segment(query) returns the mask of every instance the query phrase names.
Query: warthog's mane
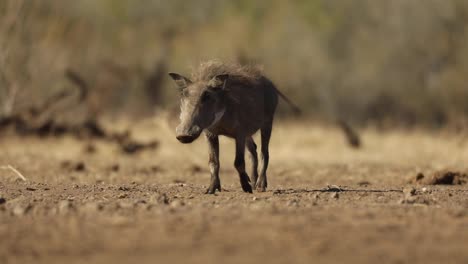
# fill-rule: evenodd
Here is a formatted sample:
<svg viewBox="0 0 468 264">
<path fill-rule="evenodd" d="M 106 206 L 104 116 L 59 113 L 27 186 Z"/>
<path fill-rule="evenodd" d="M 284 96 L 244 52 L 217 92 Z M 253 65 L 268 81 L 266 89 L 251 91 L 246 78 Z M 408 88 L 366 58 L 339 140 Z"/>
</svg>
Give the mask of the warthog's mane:
<svg viewBox="0 0 468 264">
<path fill-rule="evenodd" d="M 243 82 L 247 84 L 257 82 L 262 76 L 262 69 L 257 65 L 242 65 L 235 63 L 227 63 L 216 60 L 212 60 L 201 63 L 197 68 L 192 71 L 191 79 L 196 82 L 199 81 L 208 81 L 217 75 L 226 74 L 230 75 L 230 80 L 234 80 L 238 82 Z"/>
</svg>

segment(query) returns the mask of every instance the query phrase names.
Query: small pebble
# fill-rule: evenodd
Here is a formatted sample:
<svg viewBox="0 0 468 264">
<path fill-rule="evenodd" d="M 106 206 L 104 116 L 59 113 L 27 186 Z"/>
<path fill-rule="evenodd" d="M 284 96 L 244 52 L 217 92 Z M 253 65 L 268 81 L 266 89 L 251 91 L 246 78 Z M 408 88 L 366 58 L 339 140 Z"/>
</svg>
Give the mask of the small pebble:
<svg viewBox="0 0 468 264">
<path fill-rule="evenodd" d="M 406 194 L 404 195 L 408 197 L 413 196 L 416 194 L 416 189 L 412 187 L 406 187 L 403 189 L 403 193 Z"/>
<path fill-rule="evenodd" d="M 118 203 L 118 207 L 122 209 L 129 209 L 133 208 L 135 204 L 131 202 L 125 201 L 120 202 Z"/>
<path fill-rule="evenodd" d="M 29 212 L 32 207 L 31 205 L 22 206 L 18 205 L 14 207 L 12 211 L 13 215 L 18 216 L 22 216 Z"/>
<path fill-rule="evenodd" d="M 170 205 L 173 208 L 178 208 L 183 206 L 186 204 L 183 201 L 179 200 L 175 200 L 171 202 Z"/>
<path fill-rule="evenodd" d="M 63 214 L 68 213 L 71 208 L 72 210 L 72 205 L 70 201 L 66 200 L 61 200 L 63 201 L 60 201 L 58 205 L 58 209 L 59 213 Z"/>
</svg>

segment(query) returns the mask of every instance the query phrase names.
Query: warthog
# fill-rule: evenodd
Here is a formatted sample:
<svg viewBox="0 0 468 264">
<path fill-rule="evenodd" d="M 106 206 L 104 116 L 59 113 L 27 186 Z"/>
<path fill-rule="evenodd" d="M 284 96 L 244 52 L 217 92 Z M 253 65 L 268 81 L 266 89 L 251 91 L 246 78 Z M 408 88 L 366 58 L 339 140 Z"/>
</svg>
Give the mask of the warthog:
<svg viewBox="0 0 468 264">
<path fill-rule="evenodd" d="M 211 181 L 206 193 L 213 194 L 216 190 L 221 191 L 221 186 L 219 176 L 219 136 L 223 135 L 235 139 L 236 152 L 234 165 L 239 175 L 243 191 L 252 193 L 252 187 L 260 191 L 265 191 L 267 187 L 267 171 L 269 160 L 269 144 L 274 116 L 278 101 L 278 95 L 291 105 L 295 111 L 300 111 L 282 93 L 278 91 L 274 84 L 268 79 L 255 67 L 242 66 L 234 64 L 228 64 L 215 61 L 211 61 L 201 64 L 199 68 L 193 72 L 191 79 L 176 73 L 169 73 L 170 77 L 174 80 L 180 91 L 181 98 L 180 105 L 180 123 L 176 129 L 176 138 L 183 143 L 190 143 L 197 139 L 203 131 L 209 144 L 209 164 L 211 175 Z M 260 128 L 261 134 L 261 151 L 263 162 L 261 173 L 258 178 L 258 166 L 257 147 L 252 137 Z M 251 155 L 252 161 L 251 181 L 245 170 L 245 161 L 244 156 L 246 146 Z"/>
</svg>

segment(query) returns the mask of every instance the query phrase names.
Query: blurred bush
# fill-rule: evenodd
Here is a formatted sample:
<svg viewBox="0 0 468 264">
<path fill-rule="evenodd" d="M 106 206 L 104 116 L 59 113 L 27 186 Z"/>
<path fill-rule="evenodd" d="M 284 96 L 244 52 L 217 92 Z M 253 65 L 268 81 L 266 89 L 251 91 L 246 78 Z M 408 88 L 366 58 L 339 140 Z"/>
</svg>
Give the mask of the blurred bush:
<svg viewBox="0 0 468 264">
<path fill-rule="evenodd" d="M 67 89 L 72 85 L 63 74 L 70 69 L 78 73 L 89 84 L 94 101 L 93 112 L 114 115 L 126 114 L 136 116 L 150 115 L 155 106 L 165 107 L 177 102 L 175 90 L 166 75 L 169 70 L 188 74 L 200 61 L 215 58 L 246 63 L 261 63 L 269 77 L 312 118 L 327 120 L 346 119 L 359 124 L 394 125 L 422 125 L 438 127 L 468 118 L 468 30 L 468 1 L 462 0 L 299 0 L 287 1 L 277 0 L 239 1 L 217 0 L 175 0 L 171 1 L 157 0 L 2 0 L 0 4 L 0 97 L 3 114 L 44 98 L 60 89 Z"/>
</svg>

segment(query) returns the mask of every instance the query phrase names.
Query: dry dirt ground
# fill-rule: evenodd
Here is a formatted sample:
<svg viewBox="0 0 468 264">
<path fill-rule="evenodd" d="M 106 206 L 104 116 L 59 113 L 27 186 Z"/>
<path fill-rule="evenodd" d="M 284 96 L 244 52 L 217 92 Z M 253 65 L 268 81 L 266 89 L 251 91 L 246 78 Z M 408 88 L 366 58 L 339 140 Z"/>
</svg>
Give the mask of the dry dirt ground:
<svg viewBox="0 0 468 264">
<path fill-rule="evenodd" d="M 363 148 L 355 151 L 347 146 L 340 131 L 335 128 L 295 122 L 278 122 L 273 133 L 269 174 L 269 190 L 264 193 L 244 194 L 241 190 L 233 163 L 233 141 L 226 139 L 221 140 L 221 182 L 223 191 L 214 195 L 203 195 L 209 181 L 206 141 L 202 138 L 191 145 L 178 144 L 166 123 L 155 120 L 134 126 L 134 135 L 142 140 L 159 139 L 161 143 L 157 149 L 133 155 L 123 154 L 114 146 L 103 142 L 83 142 L 70 137 L 38 139 L 4 135 L 0 141 L 0 166 L 13 165 L 28 179 L 22 182 L 11 170 L 0 169 L 0 263 L 283 263 L 468 263 L 468 186 L 462 173 L 456 185 L 426 185 L 410 182 L 421 172 L 429 177 L 435 172 L 447 169 L 456 172 L 468 172 L 468 140 L 462 136 L 418 131 L 389 131 L 384 133 L 369 129 L 362 132 Z"/>
</svg>

